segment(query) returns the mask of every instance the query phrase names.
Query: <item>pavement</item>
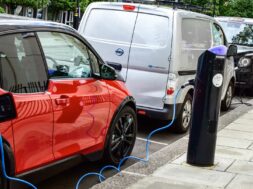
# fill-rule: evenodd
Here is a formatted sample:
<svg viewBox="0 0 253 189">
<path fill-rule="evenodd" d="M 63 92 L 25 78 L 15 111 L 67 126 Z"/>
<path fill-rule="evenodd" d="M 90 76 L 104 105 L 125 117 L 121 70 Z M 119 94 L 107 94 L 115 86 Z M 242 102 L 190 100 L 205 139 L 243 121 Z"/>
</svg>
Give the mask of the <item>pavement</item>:
<svg viewBox="0 0 253 189">
<path fill-rule="evenodd" d="M 151 155 L 149 163 L 138 162 L 122 171 L 122 175 L 118 174 L 108 179 L 103 182 L 92 187 L 92 189 L 121 189 L 125 188 L 132 189 L 151 189 L 155 188 L 164 189 L 205 189 L 219 189 L 223 188 L 230 189 L 253 189 L 253 106 L 243 105 L 220 117 L 219 123 L 215 156 L 215 162 L 213 166 L 209 167 L 202 167 L 192 166 L 186 163 L 186 155 L 189 137 L 188 135 L 177 141 L 163 148 L 157 152 Z M 253 100 L 247 102 L 253 105 Z"/>
</svg>

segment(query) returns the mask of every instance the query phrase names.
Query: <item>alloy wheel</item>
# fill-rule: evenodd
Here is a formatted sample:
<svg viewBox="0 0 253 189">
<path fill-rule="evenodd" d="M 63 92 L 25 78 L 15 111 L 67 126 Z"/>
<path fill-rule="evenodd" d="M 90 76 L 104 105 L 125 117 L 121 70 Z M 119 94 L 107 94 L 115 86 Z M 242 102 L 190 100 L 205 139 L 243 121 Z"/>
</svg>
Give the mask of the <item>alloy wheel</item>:
<svg viewBox="0 0 253 189">
<path fill-rule="evenodd" d="M 231 85 L 229 85 L 229 86 L 226 93 L 226 106 L 229 107 L 231 103 L 232 99 L 233 94 L 232 96 L 233 93 Z"/>
<path fill-rule="evenodd" d="M 135 126 L 134 119 L 132 115 L 128 113 L 124 114 L 120 117 L 115 125 L 112 136 L 111 141 L 110 148 L 111 146 L 111 153 L 115 159 L 121 159 L 121 158 L 126 156 L 132 148 L 133 145 L 135 141 Z"/>
<path fill-rule="evenodd" d="M 192 110 L 192 104 L 190 100 L 187 100 L 185 103 L 184 108 L 183 106 L 182 119 L 182 125 L 185 129 L 186 128 L 189 126 L 191 120 Z"/>
</svg>

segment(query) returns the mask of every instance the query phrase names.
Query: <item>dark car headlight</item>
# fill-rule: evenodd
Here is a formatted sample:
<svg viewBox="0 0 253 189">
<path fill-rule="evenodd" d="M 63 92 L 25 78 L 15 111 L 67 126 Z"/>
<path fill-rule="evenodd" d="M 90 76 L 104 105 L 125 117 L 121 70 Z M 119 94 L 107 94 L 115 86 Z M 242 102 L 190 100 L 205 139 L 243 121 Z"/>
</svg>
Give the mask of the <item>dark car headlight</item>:
<svg viewBox="0 0 253 189">
<path fill-rule="evenodd" d="M 246 67 L 250 65 L 251 63 L 251 59 L 249 58 L 244 57 L 240 58 L 240 59 L 238 63 L 238 66 L 241 67 Z"/>
</svg>

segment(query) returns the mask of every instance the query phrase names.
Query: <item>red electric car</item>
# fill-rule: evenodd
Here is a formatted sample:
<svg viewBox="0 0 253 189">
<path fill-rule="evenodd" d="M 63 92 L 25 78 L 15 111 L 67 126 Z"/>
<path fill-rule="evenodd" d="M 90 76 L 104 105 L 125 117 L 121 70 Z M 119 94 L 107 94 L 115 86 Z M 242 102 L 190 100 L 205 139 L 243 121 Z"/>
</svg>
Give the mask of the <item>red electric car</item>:
<svg viewBox="0 0 253 189">
<path fill-rule="evenodd" d="M 122 157 L 130 154 L 135 143 L 137 123 L 135 101 L 130 95 L 122 80 L 116 73 L 114 69 L 106 65 L 90 44 L 73 29 L 67 26 L 55 23 L 41 21 L 9 19 L 0 17 L 0 132 L 4 141 L 5 161 L 8 175 L 17 177 L 37 171 L 76 156 L 84 156 L 94 160 L 103 158 L 112 163 L 118 163 Z M 0 177 L 0 188 L 7 188 L 8 183 Z"/>
</svg>

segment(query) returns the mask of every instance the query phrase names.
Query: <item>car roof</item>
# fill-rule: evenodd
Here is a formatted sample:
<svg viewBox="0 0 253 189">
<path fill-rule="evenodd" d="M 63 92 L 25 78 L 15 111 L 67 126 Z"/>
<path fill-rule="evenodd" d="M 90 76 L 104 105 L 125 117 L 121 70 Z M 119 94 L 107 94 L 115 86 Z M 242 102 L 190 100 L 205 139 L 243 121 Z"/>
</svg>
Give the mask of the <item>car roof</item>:
<svg viewBox="0 0 253 189">
<path fill-rule="evenodd" d="M 192 15 L 199 16 L 214 20 L 214 18 L 201 13 L 193 12 L 188 10 L 178 9 L 173 9 L 172 7 L 156 5 L 143 4 L 135 3 L 131 3 L 113 2 L 93 2 L 95 3 L 91 3 L 89 8 L 96 8 L 107 9 L 111 9 L 122 10 L 122 6 L 124 5 L 137 6 L 139 11 L 151 12 L 152 14 L 167 15 L 167 13 L 171 11 L 173 12 L 187 14 Z"/>
<path fill-rule="evenodd" d="M 22 29 L 26 30 L 41 29 L 53 29 L 51 30 L 57 29 L 66 30 L 72 32 L 76 30 L 73 28 L 64 24 L 53 22 L 30 18 L 26 17 L 16 16 L 5 14 L 0 14 L 0 32 L 2 32 L 12 30 Z"/>
<path fill-rule="evenodd" d="M 216 17 L 215 19 L 218 21 L 234 22 L 238 22 L 247 23 L 253 24 L 253 19 L 249 18 L 235 17 Z"/>
</svg>

